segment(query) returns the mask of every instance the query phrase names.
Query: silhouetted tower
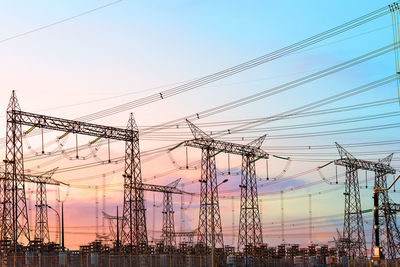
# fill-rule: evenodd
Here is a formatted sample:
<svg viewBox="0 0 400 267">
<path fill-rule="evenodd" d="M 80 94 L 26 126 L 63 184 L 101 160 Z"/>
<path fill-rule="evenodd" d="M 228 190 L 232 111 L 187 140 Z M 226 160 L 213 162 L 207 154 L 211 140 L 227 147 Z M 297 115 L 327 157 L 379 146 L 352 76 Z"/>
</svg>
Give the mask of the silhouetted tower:
<svg viewBox="0 0 400 267">
<path fill-rule="evenodd" d="M 379 228 L 380 243 L 382 248 L 384 249 L 383 252 L 387 259 L 395 259 L 400 257 L 400 233 L 398 227 L 396 223 L 396 212 L 400 211 L 399 209 L 399 205 L 394 203 L 389 197 L 388 191 L 379 191 L 378 195 L 379 197 Z M 390 154 L 390 155 L 379 161 L 378 163 L 382 163 L 375 168 L 375 182 L 374 187 L 387 188 L 387 179 L 386 175 L 395 172 L 394 168 L 390 167 L 390 163 L 394 154 Z M 375 236 L 373 233 L 373 245 L 375 240 Z"/>
<path fill-rule="evenodd" d="M 68 184 L 58 181 L 52 178 L 52 176 L 58 168 L 56 168 L 38 175 L 28 174 L 24 174 L 23 179 L 25 183 L 32 183 L 36 184 L 37 188 L 36 193 L 36 206 L 35 235 L 35 239 L 40 240 L 45 243 L 50 242 L 50 239 L 48 223 L 47 208 L 49 207 L 47 204 L 47 198 L 46 185 L 54 185 L 58 186 L 63 185 L 69 186 Z M 5 173 L 0 173 L 0 182 L 3 183 L 7 179 Z"/>
<path fill-rule="evenodd" d="M 6 144 L 5 169 L 5 173 L 6 179 L 2 180 L 1 190 L 2 188 L 1 203 L 2 207 L 1 212 L 1 240 L 11 240 L 13 246 L 16 246 L 21 237 L 25 238 L 25 240 L 30 241 L 30 237 L 28 217 L 26 201 L 24 175 L 23 153 L 22 136 L 22 125 L 18 122 L 20 107 L 14 91 L 13 91 L 7 110 Z"/>
<path fill-rule="evenodd" d="M 177 187 L 181 179 L 180 178 L 176 180 L 165 186 L 161 185 L 146 184 L 142 184 L 141 191 L 147 191 L 158 192 L 163 193 L 163 219 L 162 236 L 162 240 L 164 245 L 164 249 L 167 251 L 172 252 L 174 247 L 176 246 L 176 240 L 174 220 L 174 212 L 172 198 L 172 194 L 188 194 L 192 195 L 192 194 L 179 189 Z"/>
<path fill-rule="evenodd" d="M 168 250 L 176 246 L 175 228 L 174 221 L 174 211 L 173 207 L 172 194 L 173 192 L 170 190 L 165 190 L 163 193 L 163 212 L 162 210 L 163 216 L 162 239 L 164 244 L 164 248 Z M 181 179 L 179 179 L 167 185 L 167 187 L 176 188 Z"/>
<path fill-rule="evenodd" d="M 357 257 L 365 257 L 367 256 L 365 236 L 363 222 L 360 197 L 358 175 L 357 170 L 360 168 L 358 159 L 356 159 L 340 145 L 336 143 L 341 159 L 335 161 L 335 165 L 346 166 L 345 196 L 344 224 L 342 237 L 339 241 L 347 255 L 354 258 Z"/>
<path fill-rule="evenodd" d="M 262 230 L 260 216 L 257 186 L 257 181 L 255 165 L 256 160 L 262 158 L 256 153 L 242 153 L 241 182 L 240 186 L 241 190 L 240 218 L 239 225 L 239 230 L 238 249 L 242 248 L 246 250 L 246 254 L 253 252 L 255 247 L 260 245 L 263 243 L 262 236 Z M 265 135 L 249 143 L 248 146 L 253 147 L 259 150 L 267 135 Z"/>
<path fill-rule="evenodd" d="M 7 113 L 6 155 L 5 166 L 5 174 L 7 178 L 2 181 L 1 188 L 1 215 L 1 239 L 6 240 L 10 240 L 15 243 L 22 235 L 30 242 L 25 192 L 24 179 L 22 141 L 22 132 L 21 125 L 30 126 L 29 132 L 36 128 L 49 129 L 64 132 L 60 139 L 71 133 L 80 134 L 96 137 L 95 142 L 101 138 L 117 140 L 126 142 L 125 161 L 124 188 L 124 207 L 122 231 L 123 240 L 126 245 L 135 246 L 141 250 L 145 250 L 147 246 L 147 234 L 145 220 L 145 212 L 143 200 L 143 191 L 139 189 L 142 182 L 140 167 L 140 155 L 138 130 L 131 113 L 129 120 L 127 129 L 100 125 L 79 121 L 64 119 L 21 111 L 13 91 Z"/>
<path fill-rule="evenodd" d="M 219 207 L 217 182 L 215 160 L 215 155 L 223 152 L 242 156 L 241 199 L 241 204 L 239 234 L 239 248 L 248 249 L 252 249 L 256 246 L 262 244 L 262 232 L 260 218 L 256 179 L 255 162 L 260 159 L 268 159 L 268 154 L 259 148 L 265 139 L 265 136 L 260 137 L 247 145 L 243 145 L 215 140 L 202 131 L 188 120 L 187 122 L 194 136 L 194 139 L 183 142 L 184 145 L 202 149 L 201 167 L 202 165 L 201 176 L 200 206 L 198 234 L 198 243 L 202 244 L 207 247 L 211 247 L 214 239 L 214 245 L 223 247 L 222 228 Z"/>
<path fill-rule="evenodd" d="M 201 167 L 200 190 L 200 206 L 198 228 L 198 238 L 197 242 L 205 247 L 218 247 L 223 248 L 224 246 L 221 220 L 219 204 L 215 156 L 216 152 L 215 148 L 212 145 L 213 139 L 187 120 L 187 122 L 195 139 L 200 144 L 201 142 Z"/>
<path fill-rule="evenodd" d="M 127 140 L 125 146 L 125 160 L 124 183 L 124 197 L 123 212 L 122 233 L 122 244 L 135 246 L 136 252 L 142 252 L 147 249 L 148 240 L 147 235 L 146 220 L 144 202 L 142 186 L 141 166 L 140 161 L 139 136 L 138 129 L 132 113 L 131 114 L 127 126 L 127 130 L 131 132 L 132 140 Z"/>
<path fill-rule="evenodd" d="M 27 182 L 31 182 L 36 183 L 36 205 L 35 233 L 34 238 L 40 240 L 45 243 L 51 242 L 50 241 L 49 227 L 48 220 L 48 213 L 47 194 L 46 185 L 50 184 L 51 185 L 56 185 L 65 184 L 55 180 L 51 178 L 57 169 L 57 168 L 39 175 L 33 176 L 34 175 L 27 176 Z"/>
<path fill-rule="evenodd" d="M 36 209 L 35 232 L 35 239 L 38 239 L 47 244 L 50 240 L 48 221 L 48 208 L 47 203 L 46 184 L 44 183 L 38 183 L 36 186 L 36 206 L 35 204 Z"/>
<path fill-rule="evenodd" d="M 163 193 L 163 220 L 162 237 L 164 248 L 168 251 L 172 251 L 172 248 L 176 246 L 176 238 L 174 222 L 174 214 L 172 198 L 172 194 L 192 194 L 179 189 L 177 187 L 181 179 L 180 178 L 165 186 L 161 185 L 146 184 L 142 183 L 140 188 L 138 187 L 133 187 L 132 190 L 139 189 L 142 191 L 147 191 L 158 192 Z M 103 212 L 103 216 L 110 221 L 110 232 L 114 239 L 116 238 L 115 224 L 114 221 L 117 220 L 117 216 L 112 216 Z"/>
</svg>

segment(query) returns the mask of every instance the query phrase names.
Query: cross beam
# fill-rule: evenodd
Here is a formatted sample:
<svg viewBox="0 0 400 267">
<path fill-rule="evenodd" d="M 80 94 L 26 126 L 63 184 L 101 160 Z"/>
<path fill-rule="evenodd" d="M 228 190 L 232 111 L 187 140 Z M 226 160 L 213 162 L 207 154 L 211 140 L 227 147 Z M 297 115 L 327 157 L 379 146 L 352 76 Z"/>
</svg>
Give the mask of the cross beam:
<svg viewBox="0 0 400 267">
<path fill-rule="evenodd" d="M 162 193 L 181 194 L 186 194 L 193 195 L 193 193 L 190 193 L 179 189 L 175 186 L 167 185 L 165 186 L 161 185 L 147 184 L 143 184 L 139 187 L 133 187 L 133 189 L 141 190 L 146 191 L 158 192 Z M 176 180 L 179 181 L 180 179 Z"/>
<path fill-rule="evenodd" d="M 396 170 L 392 167 L 382 162 L 376 162 L 364 160 L 347 158 L 341 158 L 343 159 L 338 159 L 334 161 L 335 165 L 347 166 L 351 166 L 357 169 L 360 169 L 370 171 L 384 170 L 387 174 L 395 174 Z"/>
<path fill-rule="evenodd" d="M 15 123 L 17 123 L 28 126 L 48 129 L 53 130 L 61 131 L 69 133 L 74 133 L 97 137 L 107 138 L 110 139 L 124 141 L 131 141 L 135 138 L 139 139 L 138 138 L 138 132 L 134 130 L 101 125 L 84 122 L 73 120 L 59 118 L 17 110 L 9 110 L 13 115 L 15 119 Z"/>
<path fill-rule="evenodd" d="M 226 153 L 240 155 L 251 155 L 257 159 L 269 159 L 268 153 L 258 148 L 251 145 L 247 145 L 237 144 L 218 140 L 210 139 L 201 138 L 195 139 L 185 141 L 183 145 L 201 149 L 207 149 L 215 151 L 215 155 L 221 153 L 221 152 Z"/>
</svg>

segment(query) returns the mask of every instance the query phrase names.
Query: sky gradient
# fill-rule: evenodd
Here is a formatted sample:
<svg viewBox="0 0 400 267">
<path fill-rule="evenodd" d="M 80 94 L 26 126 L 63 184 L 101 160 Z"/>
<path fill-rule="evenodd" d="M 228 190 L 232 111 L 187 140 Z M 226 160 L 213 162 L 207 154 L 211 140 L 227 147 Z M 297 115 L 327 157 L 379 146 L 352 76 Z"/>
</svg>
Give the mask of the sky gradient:
<svg viewBox="0 0 400 267">
<path fill-rule="evenodd" d="M 111 2 L 89 0 L 64 3 L 52 1 L 0 1 L 0 7 L 5 11 L 0 20 L 0 89 L 0 105 L 4 112 L 0 117 L 0 136 L 5 137 L 5 111 L 12 90 L 16 90 L 22 110 L 71 119 L 141 98 L 238 64 L 306 38 L 387 5 L 391 1 L 365 1 L 361 4 L 357 2 L 339 1 L 247 1 L 122 1 L 92 13 L 10 40 L 6 39 L 81 13 Z M 281 243 L 281 192 L 283 190 L 286 243 L 308 244 L 308 222 L 310 193 L 312 215 L 315 219 L 312 239 L 316 244 L 328 243 L 343 223 L 343 168 L 339 167 L 338 185 L 331 185 L 321 178 L 335 178 L 336 168 L 331 164 L 317 172 L 316 168 L 339 157 L 333 143 L 346 144 L 395 141 L 385 145 L 348 147 L 349 151 L 359 158 L 376 160 L 394 152 L 393 167 L 399 168 L 398 126 L 381 126 L 399 123 L 399 104 L 393 101 L 387 104 L 363 109 L 284 119 L 256 127 L 256 132 L 246 131 L 223 137 L 244 144 L 263 134 L 268 135 L 263 147 L 270 154 L 291 158 L 290 162 L 271 157 L 268 167 L 270 180 L 266 181 L 266 161 L 257 161 L 264 241 L 272 246 Z M 132 111 L 140 129 L 197 113 L 268 89 L 340 63 L 393 43 L 392 24 L 390 14 L 303 50 L 222 80 L 164 100 L 93 121 L 100 124 L 124 127 Z M 371 82 L 395 73 L 394 53 L 390 52 L 364 63 L 282 93 L 237 108 L 195 121 L 207 133 L 229 129 L 233 124 L 207 125 L 211 123 L 271 116 Z M 122 176 L 123 160 L 115 163 L 73 171 L 58 171 L 54 177 L 71 185 L 71 189 L 61 188 L 61 198 L 65 198 L 66 226 L 66 245 L 74 249 L 95 239 L 96 211 L 96 184 L 101 227 L 102 195 L 106 195 L 105 211 L 114 214 L 117 205 L 122 209 Z M 149 154 L 149 150 L 160 147 L 169 147 L 191 137 L 189 130 L 183 125 L 163 131 L 161 137 L 154 133 L 141 136 L 143 180 L 148 183 L 165 184 L 179 177 L 186 183 L 199 180 L 200 151 L 188 148 L 190 170 L 185 169 L 185 150 L 182 146 L 170 153 Z M 58 156 L 36 156 L 41 150 L 40 136 L 28 136 L 24 139 L 25 167 L 35 173 L 56 167 L 63 168 L 108 159 L 107 146 L 99 144 L 79 150 L 80 160 L 74 160 L 75 152 Z M 240 175 L 227 175 L 227 155 L 216 156 L 220 180 L 228 176 L 229 182 L 220 187 L 222 221 L 226 243 L 236 245 L 239 211 Z M 395 82 L 321 107 L 316 110 L 346 107 L 398 97 Z M 175 229 L 189 230 L 197 227 L 199 198 L 185 196 L 183 215 L 179 197 L 175 196 Z M 161 213 L 161 196 L 145 193 L 149 240 L 160 239 L 161 221 L 154 219 L 153 209 L 158 219 Z M 61 148 L 55 138 L 63 133 L 45 133 L 45 151 L 54 153 Z M 361 190 L 363 209 L 371 208 L 372 180 L 367 188 Z M 363 116 L 370 116 L 363 120 L 294 128 L 295 125 L 344 120 Z M 123 157 L 124 143 L 112 142 L 111 158 Z M 364 214 L 367 241 L 371 239 L 372 221 L 371 214 Z M 29 192 L 30 226 L 34 227 L 34 194 Z M 55 188 L 49 185 L 49 205 L 57 206 Z M 241 158 L 231 156 L 232 174 L 237 174 Z M 64 148 L 75 148 L 75 137 L 71 136 L 62 141 Z M 373 179 L 372 173 L 360 172 L 360 185 L 366 186 L 366 179 Z M 345 133 L 339 131 L 374 126 L 378 129 Z M 186 191 L 199 192 L 198 182 L 184 186 Z M 50 220 L 52 241 L 57 230 L 53 213 Z M 79 136 L 79 144 L 86 144 L 93 139 Z M 0 139 L 0 153 L 4 154 L 4 139 Z M 399 202 L 398 192 L 391 192 L 391 197 Z M 387 114 L 374 119 L 371 115 Z M 103 178 L 107 186 L 103 192 Z M 36 187 L 28 185 L 30 192 Z"/>
</svg>

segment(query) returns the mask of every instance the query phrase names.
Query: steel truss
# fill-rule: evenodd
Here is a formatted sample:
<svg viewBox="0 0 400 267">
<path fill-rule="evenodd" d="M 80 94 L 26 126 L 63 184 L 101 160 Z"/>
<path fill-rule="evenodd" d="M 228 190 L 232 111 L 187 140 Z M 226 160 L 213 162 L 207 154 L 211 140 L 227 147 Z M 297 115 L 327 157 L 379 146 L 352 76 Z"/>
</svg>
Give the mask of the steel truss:
<svg viewBox="0 0 400 267">
<path fill-rule="evenodd" d="M 17 244 L 21 236 L 30 241 L 25 191 L 22 142 L 22 125 L 31 126 L 31 131 L 34 127 L 65 132 L 65 134 L 74 133 L 103 138 L 125 141 L 126 145 L 125 154 L 124 195 L 124 201 L 122 231 L 122 240 L 123 244 L 138 248 L 142 250 L 147 248 L 147 235 L 143 191 L 135 188 L 141 187 L 142 181 L 140 163 L 139 134 L 137 127 L 132 114 L 130 114 L 127 128 L 123 129 L 72 120 L 64 119 L 21 111 L 14 91 L 13 91 L 7 111 L 6 155 L 5 166 L 6 179 L 2 180 L 1 187 L 1 211 L 1 239 L 6 240 L 12 240 L 12 244 Z"/>
<path fill-rule="evenodd" d="M 239 230 L 238 248 L 247 251 L 255 251 L 254 248 L 262 244 L 262 230 L 260 218 L 255 167 L 255 162 L 260 159 L 268 159 L 268 153 L 260 149 L 260 147 L 265 139 L 265 135 L 246 145 L 238 144 L 215 140 L 201 130 L 189 121 L 187 122 L 194 136 L 194 139 L 183 142 L 183 145 L 202 149 L 201 168 L 201 176 L 200 205 L 198 235 L 198 243 L 206 247 L 218 247 L 223 248 L 223 238 L 218 196 L 218 186 L 216 172 L 215 156 L 221 152 L 225 153 L 234 154 L 242 156 L 241 185 L 241 202 Z"/>
</svg>

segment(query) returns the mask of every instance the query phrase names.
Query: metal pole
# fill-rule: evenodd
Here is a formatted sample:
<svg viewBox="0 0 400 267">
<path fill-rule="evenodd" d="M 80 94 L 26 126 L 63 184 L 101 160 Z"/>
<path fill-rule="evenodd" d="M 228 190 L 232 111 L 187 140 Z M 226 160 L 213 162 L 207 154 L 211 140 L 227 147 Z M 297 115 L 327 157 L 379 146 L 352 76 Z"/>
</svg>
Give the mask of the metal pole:
<svg viewBox="0 0 400 267">
<path fill-rule="evenodd" d="M 62 239 L 62 249 L 63 253 L 65 251 L 64 238 L 64 216 L 63 205 L 63 201 L 61 204 L 62 222 L 61 221 L 62 229 L 62 235 L 61 233 Z"/>
<path fill-rule="evenodd" d="M 214 218 L 214 194 L 213 197 L 211 199 L 211 210 L 212 208 L 211 217 L 211 224 L 212 230 L 211 228 L 212 234 L 212 238 L 211 243 L 212 241 L 211 256 L 211 267 L 214 267 L 214 259 L 215 239 L 215 235 Z"/>
<path fill-rule="evenodd" d="M 376 188 L 374 188 L 373 193 L 374 206 L 373 210 L 374 220 L 374 227 L 375 241 L 375 245 L 373 255 L 373 259 L 376 260 L 380 260 L 382 255 L 381 256 L 379 233 L 379 190 Z"/>
<path fill-rule="evenodd" d="M 118 252 L 119 250 L 119 218 L 118 209 L 118 205 L 117 207 L 117 236 L 116 245 Z"/>
</svg>

